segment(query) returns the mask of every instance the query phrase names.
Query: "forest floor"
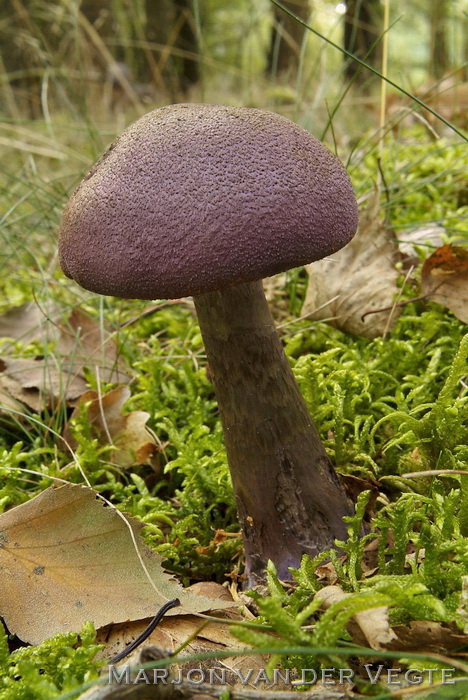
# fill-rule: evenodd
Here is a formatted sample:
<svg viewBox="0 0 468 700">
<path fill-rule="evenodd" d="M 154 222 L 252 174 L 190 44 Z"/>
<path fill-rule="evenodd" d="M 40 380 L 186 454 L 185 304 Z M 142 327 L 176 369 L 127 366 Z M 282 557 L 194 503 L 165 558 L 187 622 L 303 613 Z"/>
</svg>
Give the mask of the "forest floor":
<svg viewBox="0 0 468 700">
<path fill-rule="evenodd" d="M 356 515 L 348 520 L 348 541 L 303 564 L 283 583 L 270 566 L 267 585 L 248 596 L 242 591 L 243 550 L 213 387 L 207 375 L 203 344 L 191 298 L 150 303 L 95 296 L 65 278 L 57 263 L 56 242 L 61 212 L 69 193 L 113 137 L 115 128 L 70 125 L 62 115 L 52 120 L 3 124 L 9 152 L 0 172 L 1 249 L 0 352 L 0 610 L 6 629 L 0 636 L 0 700 L 74 698 L 91 686 L 105 698 L 108 660 L 142 632 L 160 603 L 183 594 L 184 614 L 167 617 L 146 642 L 165 651 L 158 660 L 140 649 L 131 662 L 193 675 L 179 686 L 188 698 L 202 679 L 205 696 L 267 698 L 267 690 L 326 698 L 369 697 L 468 698 L 468 364 L 468 283 L 466 145 L 459 135 L 445 128 L 438 133 L 419 121 L 388 130 L 381 148 L 372 134 L 337 146 L 357 192 L 361 214 L 359 231 L 350 249 L 327 267 L 320 262 L 265 281 L 265 287 L 285 350 L 330 458 L 356 504 Z M 219 607 L 225 611 L 203 618 L 199 613 Z M 182 594 L 179 586 L 197 585 Z"/>
</svg>

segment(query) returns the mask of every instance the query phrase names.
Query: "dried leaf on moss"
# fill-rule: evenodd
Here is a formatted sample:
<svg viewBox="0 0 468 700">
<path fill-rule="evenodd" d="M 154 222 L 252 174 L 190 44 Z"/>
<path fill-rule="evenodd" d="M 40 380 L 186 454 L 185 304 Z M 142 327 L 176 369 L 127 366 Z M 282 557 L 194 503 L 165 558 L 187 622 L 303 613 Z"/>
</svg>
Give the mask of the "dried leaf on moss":
<svg viewBox="0 0 468 700">
<path fill-rule="evenodd" d="M 392 306 L 398 291 L 397 284 L 398 273 L 395 266 L 398 256 L 398 251 L 380 214 L 380 192 L 376 189 L 372 197 L 360 213 L 358 230 L 353 240 L 330 258 L 318 261 L 306 266 L 309 277 L 307 292 L 302 311 L 302 315 L 310 314 L 314 320 L 329 320 L 330 324 L 344 331 L 370 338 L 381 336 L 392 329 L 399 315 L 399 308 L 392 309 L 368 315 L 363 319 L 363 315 L 371 311 Z"/>
<path fill-rule="evenodd" d="M 85 368 L 97 376 L 101 382 L 128 382 L 130 371 L 119 354 L 117 344 L 109 333 L 79 309 L 74 309 L 66 321 L 60 320 L 56 310 L 52 309 L 46 318 L 37 305 L 25 304 L 0 317 L 0 338 L 11 338 L 25 342 L 39 341 L 47 345 L 51 344 L 54 348 L 43 357 L 31 358 L 11 357 L 5 351 L 0 360 L 0 408 L 22 411 L 26 408 L 35 412 L 54 409 L 61 404 L 70 407 L 75 406 L 78 399 L 88 388 Z M 11 345 L 4 343 L 3 350 L 8 351 Z"/>
<path fill-rule="evenodd" d="M 74 406 L 77 400 L 87 388 L 87 383 L 82 376 L 71 374 L 64 368 L 57 365 L 50 356 L 46 359 L 12 358 L 3 355 L 0 359 L 0 386 L 3 390 L 0 405 L 8 407 L 13 399 L 35 412 L 56 407 L 61 403 L 67 406 Z"/>
<path fill-rule="evenodd" d="M 89 423 L 93 426 L 93 432 L 101 445 L 114 445 L 111 461 L 124 468 L 136 465 L 149 463 L 156 467 L 158 466 L 158 448 L 155 438 L 147 431 L 146 424 L 150 416 L 149 412 L 139 411 L 123 413 L 122 409 L 131 396 L 130 389 L 126 386 L 120 386 L 101 397 L 96 391 L 87 391 L 80 398 L 71 418 L 72 421 L 79 413 L 81 404 L 86 404 L 86 412 Z M 76 448 L 77 444 L 69 421 L 65 428 L 63 436 L 72 448 Z"/>
<path fill-rule="evenodd" d="M 430 300 L 448 308 L 459 319 L 464 323 L 468 323 L 468 249 L 459 246 L 445 245 L 436 250 L 423 264 L 421 279 L 421 285 L 423 294 L 428 296 Z"/>
<path fill-rule="evenodd" d="M 10 338 L 14 341 L 19 341 L 24 344 L 28 344 L 35 341 L 47 343 L 50 339 L 50 335 L 53 325 L 49 323 L 50 319 L 57 323 L 60 313 L 55 305 L 45 310 L 41 309 L 35 302 L 28 302 L 11 309 L 4 314 L 0 316 L 0 339 Z M 2 347 L 4 351 L 8 349 L 11 344 L 5 342 Z"/>
<path fill-rule="evenodd" d="M 97 628 L 111 623 L 142 619 L 153 616 L 160 607 L 170 599 L 179 598 L 182 606 L 171 610 L 169 614 L 185 614 L 229 607 L 229 602 L 210 599 L 187 591 L 163 570 L 161 557 L 144 544 L 140 534 L 143 524 L 127 516 L 128 527 L 115 509 L 105 506 L 92 489 L 79 485 L 66 484 L 58 487 L 51 487 L 29 501 L 0 515 L 0 612 L 10 631 L 24 641 L 37 644 L 60 632 L 79 631 L 85 622 L 92 621 Z M 135 549 L 135 542 L 143 562 L 155 586 L 151 585 Z"/>
<path fill-rule="evenodd" d="M 372 648 L 378 650 L 385 648 L 392 640 L 396 639 L 396 635 L 391 629 L 388 618 L 388 606 L 379 606 L 367 610 L 363 612 L 359 612 L 354 615 L 348 626 L 348 630 L 355 642 L 359 644 L 363 642 L 368 644 Z M 315 598 L 320 598 L 323 609 L 328 609 L 332 604 L 351 596 L 338 586 L 326 586 L 316 593 Z"/>
</svg>

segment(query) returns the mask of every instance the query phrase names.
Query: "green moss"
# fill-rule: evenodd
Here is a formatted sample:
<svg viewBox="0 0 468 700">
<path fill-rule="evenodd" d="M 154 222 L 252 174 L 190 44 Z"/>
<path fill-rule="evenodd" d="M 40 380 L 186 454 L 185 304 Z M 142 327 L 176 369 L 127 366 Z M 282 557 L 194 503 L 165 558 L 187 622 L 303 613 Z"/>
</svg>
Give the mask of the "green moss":
<svg viewBox="0 0 468 700">
<path fill-rule="evenodd" d="M 58 697 L 63 693 L 78 688 L 84 683 L 97 679 L 99 669 L 105 662 L 95 660 L 96 653 L 103 647 L 95 644 L 95 632 L 91 623 L 86 623 L 79 635 L 72 633 L 57 635 L 37 646 L 28 646 L 8 654 L 8 638 L 0 622 L 0 700 L 47 700 Z"/>
</svg>

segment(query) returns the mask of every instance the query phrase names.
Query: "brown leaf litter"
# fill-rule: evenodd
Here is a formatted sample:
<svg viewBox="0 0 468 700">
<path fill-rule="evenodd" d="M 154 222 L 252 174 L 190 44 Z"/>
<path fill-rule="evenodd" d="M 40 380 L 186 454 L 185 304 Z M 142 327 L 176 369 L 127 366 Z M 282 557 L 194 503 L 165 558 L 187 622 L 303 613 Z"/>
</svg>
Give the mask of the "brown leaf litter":
<svg viewBox="0 0 468 700">
<path fill-rule="evenodd" d="M 141 464 L 150 464 L 157 470 L 159 466 L 159 448 L 156 440 L 146 427 L 150 414 L 143 411 L 134 411 L 123 414 L 123 407 L 132 394 L 127 386 L 120 386 L 102 396 L 94 391 L 86 391 L 79 399 L 70 419 L 71 422 L 79 414 L 81 406 L 85 404 L 85 409 L 89 423 L 92 427 L 93 436 L 97 438 L 100 445 L 114 445 L 111 461 L 121 467 L 126 468 Z M 69 421 L 64 430 L 63 436 L 72 449 L 78 447 Z"/>
<path fill-rule="evenodd" d="M 55 307 L 46 317 L 39 307 L 29 303 L 11 310 L 0 318 L 0 336 L 3 354 L 0 359 L 0 412 L 8 415 L 8 408 L 21 412 L 30 410 L 37 412 L 52 410 L 60 405 L 75 406 L 79 398 L 88 388 L 86 370 L 98 376 L 99 380 L 106 382 L 126 382 L 130 379 L 128 367 L 119 355 L 117 345 L 112 335 L 79 309 L 74 309 L 66 320 L 61 320 Z M 24 358 L 9 354 L 15 352 L 15 341 L 29 342 L 38 341 L 54 348 L 44 356 Z"/>
<path fill-rule="evenodd" d="M 97 628 L 110 624 L 151 617 L 167 601 L 178 597 L 182 605 L 170 611 L 170 616 L 230 607 L 229 603 L 188 592 L 162 568 L 162 557 L 145 545 L 140 534 L 143 524 L 131 517 L 125 515 L 126 523 L 116 510 L 103 504 L 92 489 L 79 485 L 68 484 L 49 488 L 31 500 L 0 515 L 0 612 L 10 631 L 26 642 L 37 644 L 60 632 L 79 631 L 86 620 L 91 620 Z"/>
<path fill-rule="evenodd" d="M 449 245 L 444 245 L 435 250 L 433 254 L 423 263 L 421 281 L 422 293 L 427 296 L 430 301 L 437 303 L 449 309 L 460 320 L 464 323 L 468 323 L 468 249 L 459 246 Z"/>
<path fill-rule="evenodd" d="M 306 266 L 309 278 L 306 296 L 302 310 L 302 316 L 308 315 L 315 320 L 328 320 L 331 324 L 346 332 L 372 338 L 384 335 L 393 328 L 400 310 L 391 308 L 398 292 L 397 282 L 398 274 L 395 264 L 399 257 L 398 249 L 380 214 L 380 191 L 376 188 L 366 206 L 360 210 L 358 230 L 352 241 L 329 258 L 317 261 Z M 363 317 L 365 314 L 383 307 L 391 309 Z"/>
</svg>

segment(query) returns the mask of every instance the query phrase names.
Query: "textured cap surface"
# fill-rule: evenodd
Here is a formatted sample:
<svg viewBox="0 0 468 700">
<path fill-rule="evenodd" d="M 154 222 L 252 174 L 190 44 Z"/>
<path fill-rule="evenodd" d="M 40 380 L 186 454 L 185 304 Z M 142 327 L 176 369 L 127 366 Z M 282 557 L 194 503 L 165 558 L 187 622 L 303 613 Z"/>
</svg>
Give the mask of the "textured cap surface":
<svg viewBox="0 0 468 700">
<path fill-rule="evenodd" d="M 78 186 L 64 210 L 59 241 L 59 253 L 63 271 L 85 288 L 102 294 L 141 299 L 174 298 L 217 290 L 225 286 L 256 280 L 324 257 L 343 247 L 354 235 L 357 224 L 357 206 L 348 175 L 336 157 L 305 130 L 284 117 L 264 110 L 196 104 L 180 104 L 157 109 L 140 118 L 121 134 Z"/>
</svg>

